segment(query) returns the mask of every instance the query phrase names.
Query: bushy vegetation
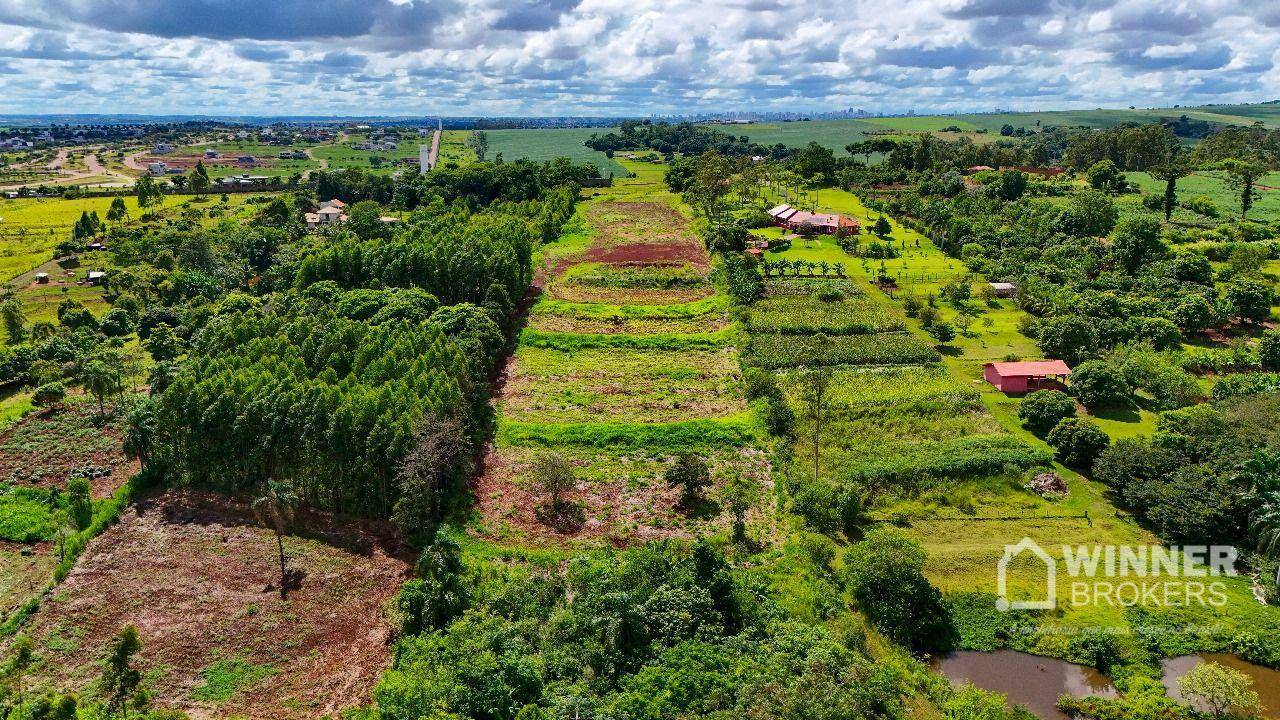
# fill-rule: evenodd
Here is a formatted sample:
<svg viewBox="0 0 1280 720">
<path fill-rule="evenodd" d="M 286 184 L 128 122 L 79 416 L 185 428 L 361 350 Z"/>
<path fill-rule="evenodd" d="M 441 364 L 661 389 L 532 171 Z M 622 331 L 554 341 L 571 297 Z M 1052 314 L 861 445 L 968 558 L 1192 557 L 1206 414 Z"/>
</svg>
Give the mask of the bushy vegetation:
<svg viewBox="0 0 1280 720">
<path fill-rule="evenodd" d="M 690 548 L 657 545 L 596 556 L 577 556 L 563 567 L 504 567 L 487 561 L 467 577 L 472 601 L 461 615 L 398 642 L 395 664 L 375 692 L 380 717 L 414 719 L 442 712 L 470 718 L 546 718 L 577 714 L 628 719 L 681 716 L 785 718 L 816 714 L 831 718 L 895 717 L 902 711 L 907 679 L 892 666 L 874 662 L 866 653 L 858 631 L 833 631 L 792 621 L 764 595 L 750 575 L 730 566 L 716 548 L 701 542 Z"/>
</svg>

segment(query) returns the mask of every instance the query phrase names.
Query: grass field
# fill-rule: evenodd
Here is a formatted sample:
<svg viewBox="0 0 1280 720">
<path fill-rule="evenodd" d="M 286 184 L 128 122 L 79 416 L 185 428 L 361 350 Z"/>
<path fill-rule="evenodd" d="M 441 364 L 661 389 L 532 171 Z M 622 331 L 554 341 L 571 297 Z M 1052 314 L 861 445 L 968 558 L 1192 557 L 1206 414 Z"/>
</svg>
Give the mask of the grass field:
<svg viewBox="0 0 1280 720">
<path fill-rule="evenodd" d="M 442 136 L 437 161 L 439 166 L 446 167 L 453 165 L 460 166 L 476 162 L 476 152 L 466 143 L 472 132 L 464 130 L 444 130 Z M 490 155 L 486 160 L 493 160 Z"/>
<path fill-rule="evenodd" d="M 54 246 L 70 237 L 70 229 L 83 212 L 96 212 L 104 220 L 113 198 L 37 199 L 24 198 L 0 201 L 0 280 L 10 280 L 52 259 Z M 167 210 L 181 206 L 190 201 L 188 196 L 166 196 L 161 207 Z M 135 220 L 140 214 L 135 197 L 129 196 L 124 199 L 130 215 Z"/>
<path fill-rule="evenodd" d="M 500 153 L 506 161 L 521 159 L 546 161 L 561 157 L 567 157 L 575 162 L 595 164 L 605 176 L 611 175 L 622 176 L 627 172 L 621 163 L 607 157 L 604 153 L 592 150 L 583 144 L 593 134 L 607 133 L 609 128 L 558 128 L 554 129 L 514 129 L 486 130 L 490 157 L 495 158 Z"/>
<path fill-rule="evenodd" d="M 1185 203 L 1197 196 L 1207 196 L 1218 210 L 1217 218 L 1208 218 L 1180 207 L 1175 214 L 1174 220 L 1191 224 L 1214 224 L 1239 218 L 1239 193 L 1231 187 L 1223 173 L 1216 171 L 1198 171 L 1191 175 L 1178 180 L 1177 187 L 1179 202 Z M 1270 172 L 1257 179 L 1258 196 L 1248 216 L 1250 220 L 1274 224 L 1280 221 L 1280 172 Z M 1125 176 L 1144 193 L 1163 196 L 1164 183 L 1153 178 L 1144 172 L 1128 172 Z"/>
</svg>

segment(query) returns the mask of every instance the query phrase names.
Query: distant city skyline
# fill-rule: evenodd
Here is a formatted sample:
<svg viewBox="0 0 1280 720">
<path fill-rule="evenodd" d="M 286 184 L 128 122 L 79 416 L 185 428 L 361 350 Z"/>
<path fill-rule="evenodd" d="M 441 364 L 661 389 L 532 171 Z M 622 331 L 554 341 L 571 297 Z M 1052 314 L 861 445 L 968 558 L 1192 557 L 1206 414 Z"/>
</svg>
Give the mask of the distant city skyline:
<svg viewBox="0 0 1280 720">
<path fill-rule="evenodd" d="M 435 0 L 0 0 L 0 114 L 47 113 L 366 116 L 635 116 L 746 111 L 811 113 L 858 107 L 877 114 L 1066 109 L 1264 101 L 1279 98 L 1280 3 L 1214 0 L 909 0 L 886 9 L 883 2 L 779 2 L 748 0 L 690 3 L 671 0 L 525 0 L 520 2 Z"/>
</svg>

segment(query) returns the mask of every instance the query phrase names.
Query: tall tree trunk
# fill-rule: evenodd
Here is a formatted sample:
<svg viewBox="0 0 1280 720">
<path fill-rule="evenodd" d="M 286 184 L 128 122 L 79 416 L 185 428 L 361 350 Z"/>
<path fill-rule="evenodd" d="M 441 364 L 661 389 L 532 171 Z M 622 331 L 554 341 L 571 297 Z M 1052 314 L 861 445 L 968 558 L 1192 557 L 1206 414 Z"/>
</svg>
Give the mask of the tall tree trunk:
<svg viewBox="0 0 1280 720">
<path fill-rule="evenodd" d="M 278 547 L 280 572 L 280 587 L 282 595 L 285 593 L 285 577 L 286 559 L 282 539 L 282 534 L 277 530 L 276 534 Z"/>
</svg>

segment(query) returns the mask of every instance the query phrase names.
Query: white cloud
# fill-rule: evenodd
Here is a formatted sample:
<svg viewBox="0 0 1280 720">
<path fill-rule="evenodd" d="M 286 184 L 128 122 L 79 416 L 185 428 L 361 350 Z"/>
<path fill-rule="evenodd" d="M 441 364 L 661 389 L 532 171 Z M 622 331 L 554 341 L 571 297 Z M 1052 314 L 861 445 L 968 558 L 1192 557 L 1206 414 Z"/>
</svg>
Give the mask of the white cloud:
<svg viewBox="0 0 1280 720">
<path fill-rule="evenodd" d="M 627 114 L 734 109 L 831 109 L 850 105 L 875 110 L 975 110 L 996 106 L 1029 108 L 1264 100 L 1280 91 L 1274 64 L 1280 60 L 1269 15 L 1259 15 L 1254 0 L 947 0 L 707 0 L 248 0 L 0 0 L 0 112 L 217 112 L 235 114 Z M 300 23 L 290 9 L 304 6 L 327 24 Z M 67 81 L 92 75 L 92 84 Z"/>
</svg>

